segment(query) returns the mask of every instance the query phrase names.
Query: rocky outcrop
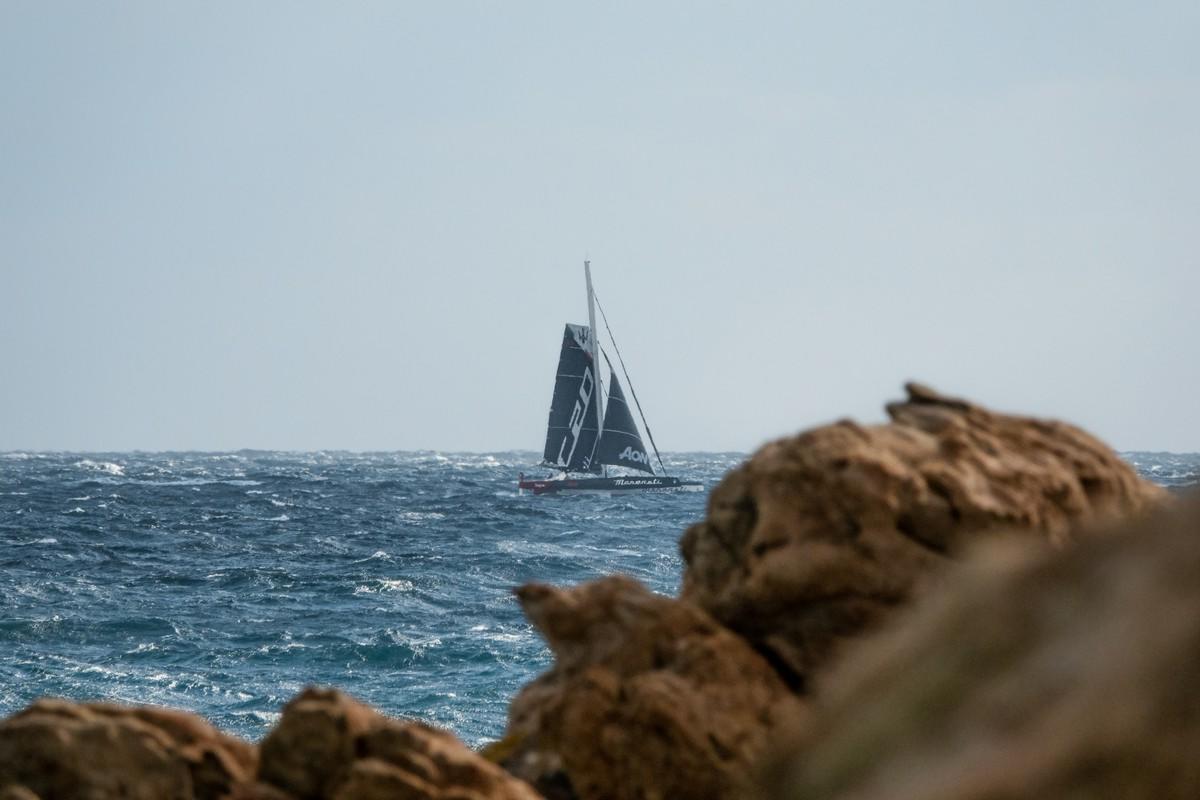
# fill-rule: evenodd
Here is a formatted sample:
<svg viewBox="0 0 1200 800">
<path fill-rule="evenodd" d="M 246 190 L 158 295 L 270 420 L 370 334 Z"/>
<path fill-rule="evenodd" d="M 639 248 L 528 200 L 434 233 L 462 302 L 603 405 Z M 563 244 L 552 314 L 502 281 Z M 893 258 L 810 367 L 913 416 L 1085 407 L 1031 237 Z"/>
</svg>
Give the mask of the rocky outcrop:
<svg viewBox="0 0 1200 800">
<path fill-rule="evenodd" d="M 796 711 L 798 704 L 767 662 L 744 642 L 695 606 L 654 594 L 631 578 L 611 577 L 566 590 L 535 584 L 517 590 L 527 616 L 544 636 L 555 656 L 554 667 L 521 691 L 511 705 L 507 737 L 490 751 L 516 774 L 526 778 L 548 797 L 611 798 L 709 798 L 741 796 L 747 789 L 753 765 L 764 750 L 770 731 Z"/>
<path fill-rule="evenodd" d="M 897 627 L 855 647 L 818 689 L 815 714 L 806 731 L 783 748 L 775 763 L 772 798 L 854 798 L 858 800 L 1002 800 L 1033 797 L 1200 798 L 1200 505 L 1198 497 L 1187 508 L 1137 522 L 1064 553 L 1009 546 L 979 553 Z"/>
<path fill-rule="evenodd" d="M 711 492 L 706 519 L 688 530 L 680 544 L 686 564 L 682 597 L 702 607 L 765 653 L 794 687 L 803 691 L 815 668 L 826 662 L 839 642 L 875 627 L 891 609 L 908 600 L 966 544 L 996 531 L 1017 531 L 1060 546 L 1074 538 L 1081 522 L 1140 511 L 1161 498 L 1163 491 L 1143 480 L 1103 443 L 1071 424 L 1000 414 L 910 383 L 907 401 L 888 405 L 891 423 L 868 427 L 845 420 L 769 444 L 729 475 Z"/>
<path fill-rule="evenodd" d="M 252 777 L 257 761 L 253 746 L 218 731 L 193 714 L 148 707 L 129 708 L 105 703 L 77 703 L 43 698 L 0 724 L 0 789 L 20 798 L 21 792 L 47 800 L 73 800 L 77 798 L 121 798 L 155 800 L 218 800 L 236 784 Z"/>
<path fill-rule="evenodd" d="M 418 722 L 390 719 L 335 690 L 307 689 L 286 705 L 280 721 L 258 748 L 219 733 L 194 715 L 155 709 L 43 700 L 0 724 L 0 800 L 122 799 L 217 800 L 364 800 L 391 798 L 533 800 L 744 797 L 752 792 L 763 752 L 818 701 L 822 712 L 777 762 L 775 791 L 783 797 L 882 797 L 983 798 L 1114 795 L 1109 786 L 1129 789 L 1128 796 L 1177 796 L 1200 783 L 1185 757 L 1198 751 L 1200 599 L 1185 577 L 1200 574 L 1198 512 L 1141 536 L 1097 537 L 1076 554 L 1063 556 L 1062 548 L 1102 519 L 1145 512 L 1164 497 L 1099 441 L 1069 424 L 1004 415 L 909 384 L 907 401 L 888 406 L 891 423 L 869 427 L 843 421 L 769 444 L 713 489 L 706 519 L 687 531 L 681 544 L 686 566 L 681 600 L 656 595 L 629 578 L 612 577 L 564 590 L 534 583 L 518 590 L 519 601 L 554 653 L 555 665 L 512 700 L 506 736 L 480 756 L 444 732 Z M 1003 531 L 1023 546 L 971 564 L 897 636 L 871 646 L 842 677 L 813 693 L 813 680 L 846 642 L 869 631 L 945 573 L 967 545 L 1004 540 Z M 1053 553 L 1029 560 L 1030 545 Z"/>
<path fill-rule="evenodd" d="M 288 703 L 278 724 L 262 743 L 259 782 L 299 800 L 367 800 L 393 798 L 421 800 L 533 800 L 538 796 L 530 787 L 474 753 L 451 734 L 421 723 L 388 718 L 335 690 L 309 688 Z M 246 800 L 259 796 L 246 791 Z"/>
<path fill-rule="evenodd" d="M 361 800 L 404 798 L 411 800 L 537 800 L 533 789 L 473 752 L 450 734 L 421 723 L 390 719 L 334 690 L 307 689 L 286 705 L 281 720 L 259 748 L 219 732 L 193 714 L 149 707 L 126 707 L 97 703 L 79 704 L 58 700 L 41 700 L 0 724 L 0 798 L 7 800 Z"/>
</svg>

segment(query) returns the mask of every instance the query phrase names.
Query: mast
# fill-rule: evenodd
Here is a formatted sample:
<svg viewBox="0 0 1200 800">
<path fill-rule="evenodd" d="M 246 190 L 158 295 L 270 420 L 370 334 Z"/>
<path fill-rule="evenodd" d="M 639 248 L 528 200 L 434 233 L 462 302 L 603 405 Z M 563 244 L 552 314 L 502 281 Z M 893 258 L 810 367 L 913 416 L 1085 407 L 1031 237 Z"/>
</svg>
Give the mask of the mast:
<svg viewBox="0 0 1200 800">
<path fill-rule="evenodd" d="M 584 265 L 587 293 L 589 326 L 591 330 L 590 347 L 596 385 L 596 411 L 597 429 L 596 442 L 598 442 L 603 431 L 603 401 L 604 397 L 601 380 L 601 369 L 598 357 L 598 332 L 595 319 L 595 304 L 590 271 L 590 261 L 585 259 Z"/>
</svg>

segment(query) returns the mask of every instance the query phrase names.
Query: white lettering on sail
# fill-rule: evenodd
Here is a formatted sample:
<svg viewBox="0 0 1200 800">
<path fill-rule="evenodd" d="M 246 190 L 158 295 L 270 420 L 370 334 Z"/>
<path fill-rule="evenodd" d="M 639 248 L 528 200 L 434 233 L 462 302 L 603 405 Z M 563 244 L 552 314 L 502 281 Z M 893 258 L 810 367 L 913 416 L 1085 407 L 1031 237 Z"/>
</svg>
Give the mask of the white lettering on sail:
<svg viewBox="0 0 1200 800">
<path fill-rule="evenodd" d="M 590 367 L 585 372 L 581 381 L 579 392 L 579 397 L 576 401 L 568 425 L 570 430 L 571 446 L 565 461 L 562 457 L 562 452 L 567 442 L 566 436 L 561 447 L 558 462 L 565 467 L 571 463 L 586 417 L 586 413 L 590 405 L 590 400 L 594 387 L 594 381 Z M 584 464 L 584 469 L 589 465 Z"/>
<path fill-rule="evenodd" d="M 649 465 L 649 459 L 647 454 L 643 451 L 636 450 L 631 446 L 627 446 L 618 456 L 618 460 L 626 460 Z"/>
</svg>

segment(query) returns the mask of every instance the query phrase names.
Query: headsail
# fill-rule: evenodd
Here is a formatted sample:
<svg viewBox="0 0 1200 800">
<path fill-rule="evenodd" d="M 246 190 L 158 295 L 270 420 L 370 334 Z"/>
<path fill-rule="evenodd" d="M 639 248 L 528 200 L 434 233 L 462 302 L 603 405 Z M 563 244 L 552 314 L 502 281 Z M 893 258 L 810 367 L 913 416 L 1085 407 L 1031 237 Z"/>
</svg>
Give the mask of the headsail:
<svg viewBox="0 0 1200 800">
<path fill-rule="evenodd" d="M 654 474 L 650 459 L 626 400 L 623 391 L 615 373 L 611 373 L 609 379 L 609 396 L 604 421 L 604 428 L 597 447 L 594 461 L 600 464 L 626 467 Z"/>
<path fill-rule="evenodd" d="M 545 465 L 572 472 L 600 472 L 599 466 L 593 459 L 598 430 L 597 413 L 592 404 L 599 402 L 596 369 L 591 353 L 592 330 L 586 326 L 566 324 L 549 418 L 544 455 Z"/>
</svg>

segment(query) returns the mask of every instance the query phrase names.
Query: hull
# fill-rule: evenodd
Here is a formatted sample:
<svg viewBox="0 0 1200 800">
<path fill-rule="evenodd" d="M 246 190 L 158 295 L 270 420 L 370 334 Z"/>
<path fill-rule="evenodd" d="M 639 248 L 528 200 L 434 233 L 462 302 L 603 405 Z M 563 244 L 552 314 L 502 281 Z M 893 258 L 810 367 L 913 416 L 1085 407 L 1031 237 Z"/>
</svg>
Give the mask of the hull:
<svg viewBox="0 0 1200 800">
<path fill-rule="evenodd" d="M 535 495 L 567 493 L 602 493 L 606 494 L 630 492 L 668 492 L 703 491 L 703 483 L 664 476 L 631 476 L 627 477 L 595 478 L 564 478 L 544 480 L 521 478 L 518 484 L 518 489 L 532 491 Z"/>
</svg>

